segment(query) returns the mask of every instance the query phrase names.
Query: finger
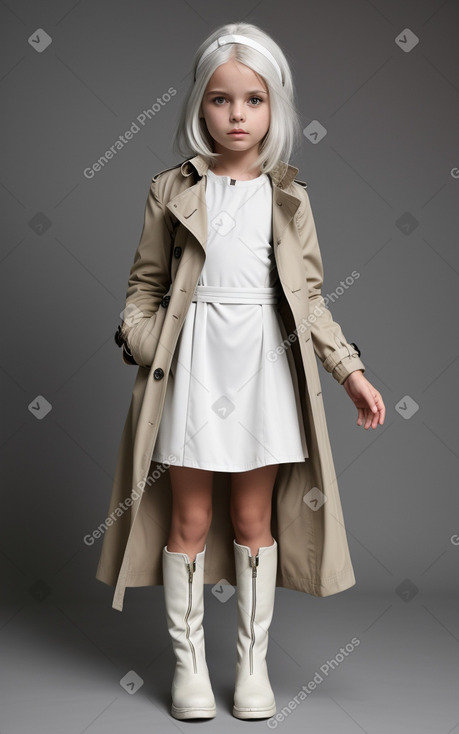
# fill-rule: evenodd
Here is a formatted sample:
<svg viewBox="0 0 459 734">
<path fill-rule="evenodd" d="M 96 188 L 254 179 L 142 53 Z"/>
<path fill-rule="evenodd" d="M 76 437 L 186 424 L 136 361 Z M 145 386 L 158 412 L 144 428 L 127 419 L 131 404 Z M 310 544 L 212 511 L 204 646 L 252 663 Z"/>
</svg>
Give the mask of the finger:
<svg viewBox="0 0 459 734">
<path fill-rule="evenodd" d="M 372 410 L 369 410 L 368 415 L 369 428 L 373 428 L 374 426 L 375 418 L 377 423 L 377 416 L 380 414 L 374 414 Z"/>
<path fill-rule="evenodd" d="M 368 409 L 364 412 L 366 412 L 366 416 L 365 429 L 367 429 L 370 427 L 372 420 L 372 413 Z"/>
<path fill-rule="evenodd" d="M 372 396 L 372 402 L 371 409 L 374 414 L 378 413 L 380 407 L 379 402 L 379 398 L 380 398 L 379 394 L 376 390 L 375 392 Z"/>
<path fill-rule="evenodd" d="M 385 416 L 385 407 L 383 402 L 382 397 L 378 391 L 376 391 L 376 394 L 375 398 L 378 409 L 378 423 L 383 424 Z"/>
<path fill-rule="evenodd" d="M 377 407 L 376 405 L 376 411 L 373 410 L 373 407 L 370 414 L 371 428 L 373 429 L 378 422 L 379 415 L 379 411 Z"/>
<path fill-rule="evenodd" d="M 368 409 L 372 415 L 378 411 L 378 407 L 375 400 L 377 391 L 373 392 L 373 391 L 370 387 L 364 386 L 362 390 L 361 399 L 362 397 L 368 407 Z"/>
</svg>

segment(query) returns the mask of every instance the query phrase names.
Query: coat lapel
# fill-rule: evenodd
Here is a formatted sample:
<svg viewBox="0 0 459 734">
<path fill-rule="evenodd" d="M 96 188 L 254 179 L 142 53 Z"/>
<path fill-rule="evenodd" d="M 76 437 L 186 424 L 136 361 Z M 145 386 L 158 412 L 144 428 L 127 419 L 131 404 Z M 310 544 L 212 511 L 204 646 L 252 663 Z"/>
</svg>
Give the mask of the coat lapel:
<svg viewBox="0 0 459 734">
<path fill-rule="evenodd" d="M 205 195 L 205 177 L 203 176 L 194 184 L 170 199 L 166 206 L 169 211 L 193 234 L 205 252 L 206 247 L 207 233 L 207 211 Z"/>
<path fill-rule="evenodd" d="M 201 176 L 198 181 L 170 199 L 166 206 L 169 211 L 193 234 L 205 252 L 206 250 L 207 232 L 206 179 L 207 165 L 200 156 L 196 157 L 184 163 L 193 164 Z M 292 166 L 287 166 L 282 175 L 277 168 L 268 174 L 271 180 L 273 197 L 272 212 L 272 235 L 275 254 L 277 257 L 277 246 L 290 222 L 297 211 L 301 200 L 296 196 L 285 191 L 283 187 L 293 179 L 298 169 Z"/>
<path fill-rule="evenodd" d="M 280 188 L 273 182 L 273 207 L 272 216 L 273 238 L 273 244 L 276 251 L 277 245 L 282 238 L 285 231 L 298 209 L 300 204 L 300 199 L 296 196 L 287 192 Z"/>
</svg>

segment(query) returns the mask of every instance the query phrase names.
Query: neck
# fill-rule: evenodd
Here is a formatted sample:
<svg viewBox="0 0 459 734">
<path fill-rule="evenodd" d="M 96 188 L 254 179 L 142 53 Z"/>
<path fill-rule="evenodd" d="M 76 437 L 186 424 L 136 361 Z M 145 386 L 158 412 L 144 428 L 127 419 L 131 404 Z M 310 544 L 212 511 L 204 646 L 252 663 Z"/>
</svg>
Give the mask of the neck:
<svg viewBox="0 0 459 734">
<path fill-rule="evenodd" d="M 254 162 L 259 154 L 257 150 L 254 154 L 251 150 L 246 153 L 241 153 L 237 151 L 232 151 L 222 150 L 218 144 L 214 144 L 214 152 L 219 153 L 219 157 L 215 160 L 214 167 L 210 170 L 219 175 L 227 175 L 232 178 L 241 179 L 250 179 L 258 177 L 262 172 L 260 166 L 254 167 Z"/>
</svg>

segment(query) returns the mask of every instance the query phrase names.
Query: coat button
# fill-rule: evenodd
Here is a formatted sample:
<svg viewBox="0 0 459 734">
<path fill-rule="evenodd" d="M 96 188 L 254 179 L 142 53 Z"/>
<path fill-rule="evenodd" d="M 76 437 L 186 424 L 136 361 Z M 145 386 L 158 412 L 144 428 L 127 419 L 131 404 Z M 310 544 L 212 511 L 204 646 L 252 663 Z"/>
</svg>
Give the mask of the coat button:
<svg viewBox="0 0 459 734">
<path fill-rule="evenodd" d="M 167 308 L 168 305 L 170 300 L 170 296 L 165 296 L 162 298 L 161 305 L 162 307 Z"/>
<path fill-rule="evenodd" d="M 174 248 L 174 255 L 177 259 L 178 258 L 181 256 L 182 252 L 182 248 L 178 246 Z"/>
<path fill-rule="evenodd" d="M 162 368 L 156 368 L 153 373 L 154 379 L 159 380 L 163 378 L 164 376 L 164 372 Z"/>
</svg>

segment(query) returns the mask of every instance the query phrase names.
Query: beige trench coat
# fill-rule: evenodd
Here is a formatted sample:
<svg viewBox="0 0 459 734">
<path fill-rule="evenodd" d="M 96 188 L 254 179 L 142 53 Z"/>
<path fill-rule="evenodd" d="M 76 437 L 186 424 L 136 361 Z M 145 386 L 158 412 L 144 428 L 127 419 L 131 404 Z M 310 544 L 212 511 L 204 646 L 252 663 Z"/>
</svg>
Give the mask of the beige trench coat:
<svg viewBox="0 0 459 734">
<path fill-rule="evenodd" d="M 99 527 L 104 539 L 95 578 L 115 588 L 112 607 L 122 611 L 125 588 L 162 584 L 162 548 L 167 543 L 171 514 L 171 490 L 168 466 L 151 460 L 163 408 L 168 377 L 177 341 L 205 260 L 207 229 L 205 197 L 207 162 L 198 155 L 153 177 L 146 204 L 144 226 L 130 274 L 125 308 L 119 334 L 123 340 L 123 360 L 128 364 L 139 364 L 119 449 L 108 516 Z M 301 406 L 309 457 L 304 462 L 280 464 L 273 491 L 271 531 L 278 544 L 278 569 L 276 585 L 322 597 L 343 591 L 355 584 L 326 422 L 316 355 L 340 385 L 354 369 L 366 370 L 355 347 L 349 344 L 321 298 L 323 268 L 313 217 L 305 183 L 294 179 L 298 169 L 281 161 L 269 175 L 273 192 L 272 229 L 274 254 L 282 289 L 277 307 L 284 341 L 278 348 L 286 350 L 296 394 Z M 227 472 L 213 473 L 213 517 L 207 540 L 204 583 L 236 582 L 232 542 L 234 537 L 229 510 L 231 474 Z"/>
</svg>

